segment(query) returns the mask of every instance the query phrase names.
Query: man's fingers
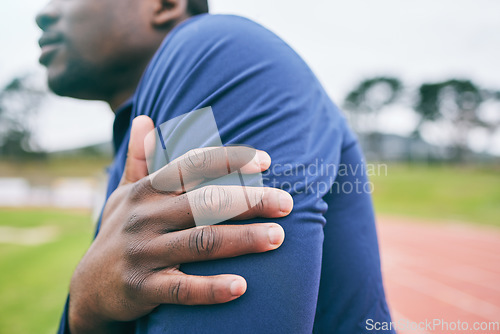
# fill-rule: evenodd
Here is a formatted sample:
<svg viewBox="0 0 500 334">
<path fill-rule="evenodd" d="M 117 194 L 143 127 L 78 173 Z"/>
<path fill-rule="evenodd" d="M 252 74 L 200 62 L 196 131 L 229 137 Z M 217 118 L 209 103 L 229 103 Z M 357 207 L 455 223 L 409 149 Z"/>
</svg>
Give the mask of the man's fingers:
<svg viewBox="0 0 500 334">
<path fill-rule="evenodd" d="M 163 267 L 181 263 L 195 262 L 234 257 L 247 254 L 264 252 L 276 249 L 283 243 L 284 237 L 284 230 L 280 225 L 272 223 L 263 223 L 261 224 L 204 226 L 165 234 L 158 237 L 151 241 L 148 248 L 153 252 L 152 257 L 159 267 Z"/>
<path fill-rule="evenodd" d="M 261 187 L 219 186 L 207 186 L 187 193 L 186 195 L 188 199 L 193 218 L 197 226 L 206 225 L 211 225 L 235 218 L 244 219 L 255 217 L 262 217 L 277 218 L 285 216 L 289 214 L 293 207 L 293 200 L 290 194 L 282 190 L 273 188 Z"/>
<path fill-rule="evenodd" d="M 273 218 L 280 218 L 286 216 L 293 210 L 293 199 L 291 195 L 281 189 L 262 187 L 220 186 L 206 186 L 181 195 L 167 199 L 172 202 L 171 209 L 166 212 L 163 208 L 163 197 L 159 197 L 156 201 L 152 202 L 149 211 L 152 221 L 157 221 L 161 231 L 172 231 L 184 229 L 196 226 L 212 225 L 232 219 L 240 220 L 258 217 Z M 173 215 L 177 219 L 170 219 Z"/>
<path fill-rule="evenodd" d="M 253 200 L 249 200 L 250 204 L 250 209 L 247 210 L 236 216 L 231 217 L 232 220 L 243 220 L 257 217 L 278 218 L 288 215 L 292 210 L 294 205 L 292 196 L 288 193 L 280 189 L 263 187 L 261 188 L 246 187 L 244 190 L 247 196 L 253 196 Z"/>
<path fill-rule="evenodd" d="M 245 293 L 247 287 L 246 282 L 242 277 L 234 275 L 200 276 L 195 276 L 187 275 L 174 268 L 170 268 L 153 275 L 149 278 L 144 289 L 144 296 L 150 303 L 158 304 L 204 305 L 226 303 L 239 297 Z"/>
<path fill-rule="evenodd" d="M 268 218 L 280 218 L 288 215 L 293 210 L 293 199 L 291 195 L 281 189 L 262 187 L 218 186 L 208 186 L 177 196 L 158 196 L 153 200 L 143 204 L 142 209 L 131 219 L 125 223 L 125 229 L 135 231 L 146 226 L 158 233 L 164 233 L 187 229 L 196 226 L 212 225 L 232 219 L 241 220 L 259 217 Z M 142 197 L 146 188 L 151 186 L 143 180 L 134 186 L 130 198 Z"/>
<path fill-rule="evenodd" d="M 154 129 L 154 122 L 148 117 L 143 115 L 135 118 L 132 124 L 125 169 L 120 184 L 121 185 L 135 182 L 143 178 L 148 175 L 148 170 L 146 160 L 145 145 L 147 144 L 145 141 L 147 134 Z"/>
<path fill-rule="evenodd" d="M 243 146 L 236 146 L 232 147 L 220 147 L 204 148 L 192 150 L 171 162 L 167 165 L 151 175 L 150 179 L 154 188 L 158 190 L 181 193 L 189 191 L 201 183 L 207 180 L 219 178 L 226 175 L 237 172 L 245 174 L 259 173 L 268 169 L 271 163 L 271 158 L 266 152 Z"/>
</svg>

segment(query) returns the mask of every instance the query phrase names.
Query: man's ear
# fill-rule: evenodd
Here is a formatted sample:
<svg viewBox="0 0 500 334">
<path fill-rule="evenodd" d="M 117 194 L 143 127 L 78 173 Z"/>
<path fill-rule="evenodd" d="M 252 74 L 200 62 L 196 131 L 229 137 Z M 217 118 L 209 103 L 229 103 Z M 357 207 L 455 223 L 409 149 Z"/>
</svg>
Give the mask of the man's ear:
<svg viewBox="0 0 500 334">
<path fill-rule="evenodd" d="M 154 5 L 153 10 L 152 25 L 157 28 L 171 27 L 188 16 L 187 9 L 187 0 L 153 0 Z"/>
</svg>

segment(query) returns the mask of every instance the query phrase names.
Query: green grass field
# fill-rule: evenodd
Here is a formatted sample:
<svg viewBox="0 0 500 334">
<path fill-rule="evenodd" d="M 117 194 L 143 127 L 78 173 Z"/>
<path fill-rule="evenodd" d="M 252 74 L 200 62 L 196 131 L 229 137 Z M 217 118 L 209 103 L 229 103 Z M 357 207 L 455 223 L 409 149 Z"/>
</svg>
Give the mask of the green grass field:
<svg viewBox="0 0 500 334">
<path fill-rule="evenodd" d="M 38 185 L 48 185 L 53 180 L 57 178 L 72 177 L 95 177 L 105 174 L 105 169 L 111 162 L 111 157 L 81 157 L 77 156 L 75 157 L 52 157 L 46 160 L 34 161 L 20 161 L 16 162 L 10 161 L 0 161 L 0 173 L 1 177 L 21 177 L 27 179 L 31 184 Z"/>
<path fill-rule="evenodd" d="M 500 169 L 494 168 L 443 166 L 427 166 L 387 165 L 387 175 L 380 175 L 371 177 L 375 189 L 373 195 L 376 210 L 379 214 L 404 216 L 428 219 L 435 221 L 457 221 L 469 223 L 495 225 L 500 227 Z"/>
<path fill-rule="evenodd" d="M 59 318 L 65 300 L 72 271 L 90 243 L 93 228 L 89 213 L 74 211 L 63 211 L 35 209 L 0 209 L 0 226 L 13 226 L 21 228 L 30 228 L 42 226 L 52 226 L 60 232 L 59 237 L 55 241 L 36 246 L 26 246 L 0 243 L 0 333 L 55 333 Z M 410 166 L 400 165 L 396 166 L 388 165 L 387 176 L 382 175 L 371 178 L 375 185 L 374 200 L 377 212 L 384 215 L 394 215 L 421 218 L 436 221 L 459 221 L 500 226 L 500 171 L 496 169 Z"/>
<path fill-rule="evenodd" d="M 20 210 L 0 209 L 0 226 L 14 226 L 22 228 L 30 228 L 40 226 L 51 226 L 59 231 L 59 236 L 56 241 L 36 246 L 25 246 L 0 243 L 0 333 L 18 334 L 25 333 L 55 333 L 65 300 L 72 271 L 90 243 L 92 235 L 92 225 L 89 213 L 48 210 Z"/>
</svg>

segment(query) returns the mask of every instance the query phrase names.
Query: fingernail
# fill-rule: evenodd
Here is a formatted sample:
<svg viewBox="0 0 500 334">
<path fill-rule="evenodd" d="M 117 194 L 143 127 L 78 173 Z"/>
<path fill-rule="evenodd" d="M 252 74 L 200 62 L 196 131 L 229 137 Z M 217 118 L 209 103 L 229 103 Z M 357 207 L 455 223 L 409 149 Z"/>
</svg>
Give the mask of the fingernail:
<svg viewBox="0 0 500 334">
<path fill-rule="evenodd" d="M 230 291 L 233 297 L 234 296 L 239 296 L 243 294 L 245 292 L 246 288 L 246 282 L 242 279 L 237 279 L 233 281 L 230 286 Z"/>
<path fill-rule="evenodd" d="M 271 164 L 271 158 L 267 152 L 259 150 L 257 150 L 255 158 L 258 164 L 259 166 L 260 164 L 261 169 L 265 170 L 268 169 Z"/>
<path fill-rule="evenodd" d="M 283 228 L 280 225 L 274 224 L 270 227 L 269 226 L 268 233 L 269 241 L 273 246 L 279 245 L 283 242 L 284 238 L 284 232 Z"/>
<path fill-rule="evenodd" d="M 293 200 L 292 196 L 288 193 L 280 190 L 279 195 L 279 208 L 282 213 L 287 214 L 291 212 L 293 207 Z"/>
</svg>

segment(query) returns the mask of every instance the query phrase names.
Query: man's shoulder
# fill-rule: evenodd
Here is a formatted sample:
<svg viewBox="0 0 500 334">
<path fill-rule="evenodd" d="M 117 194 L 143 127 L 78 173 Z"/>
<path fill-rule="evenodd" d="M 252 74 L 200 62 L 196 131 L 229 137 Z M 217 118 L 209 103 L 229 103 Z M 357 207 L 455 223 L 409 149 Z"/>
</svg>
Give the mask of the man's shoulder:
<svg viewBox="0 0 500 334">
<path fill-rule="evenodd" d="M 167 36 L 167 40 L 170 37 L 176 37 L 181 34 L 184 38 L 187 34 L 192 38 L 199 40 L 220 36 L 220 34 L 226 35 L 237 35 L 249 33 L 271 33 L 259 24 L 245 17 L 235 15 L 215 14 L 203 14 L 189 19 L 182 23 L 172 31 L 171 36 Z"/>
<path fill-rule="evenodd" d="M 294 73 L 295 78 L 300 76 L 305 83 L 305 77 L 312 81 L 313 76 L 308 67 L 303 61 L 285 42 L 272 32 L 249 19 L 233 15 L 217 15 L 205 14 L 190 18 L 172 30 L 167 36 L 150 63 L 143 77 L 143 84 L 149 93 L 152 87 L 179 87 L 188 81 L 201 81 L 215 89 L 219 88 L 235 80 L 245 73 L 247 79 L 252 78 L 254 82 L 267 82 L 271 85 L 271 79 L 277 80 L 284 77 L 279 74 Z M 146 82 L 155 82 L 147 86 Z M 283 80 L 283 85 L 288 81 Z"/>
<path fill-rule="evenodd" d="M 159 50 L 158 54 L 164 57 L 168 55 L 173 56 L 177 55 L 185 58 L 187 53 L 189 57 L 198 56 L 210 53 L 210 54 L 220 56 L 223 54 L 240 55 L 240 60 L 257 59 L 263 56 L 267 58 L 272 57 L 276 52 L 283 53 L 281 52 L 289 53 L 292 51 L 285 42 L 272 32 L 259 24 L 247 18 L 234 15 L 220 15 L 204 14 L 189 19 L 182 23 L 168 34 Z M 218 60 L 222 60 L 219 56 Z"/>
<path fill-rule="evenodd" d="M 136 93 L 135 114 L 148 114 L 158 123 L 193 110 L 212 105 L 218 124 L 236 124 L 241 128 L 248 127 L 257 119 L 270 119 L 275 117 L 290 120 L 285 123 L 280 122 L 279 130 L 303 127 L 309 122 L 316 130 L 318 123 L 314 120 L 322 120 L 326 123 L 340 127 L 343 123 L 338 111 L 311 70 L 298 54 L 276 35 L 260 25 L 243 17 L 228 15 L 200 15 L 187 20 L 171 32 L 151 62 L 146 71 Z M 326 132 L 317 130 L 318 136 Z"/>
</svg>

